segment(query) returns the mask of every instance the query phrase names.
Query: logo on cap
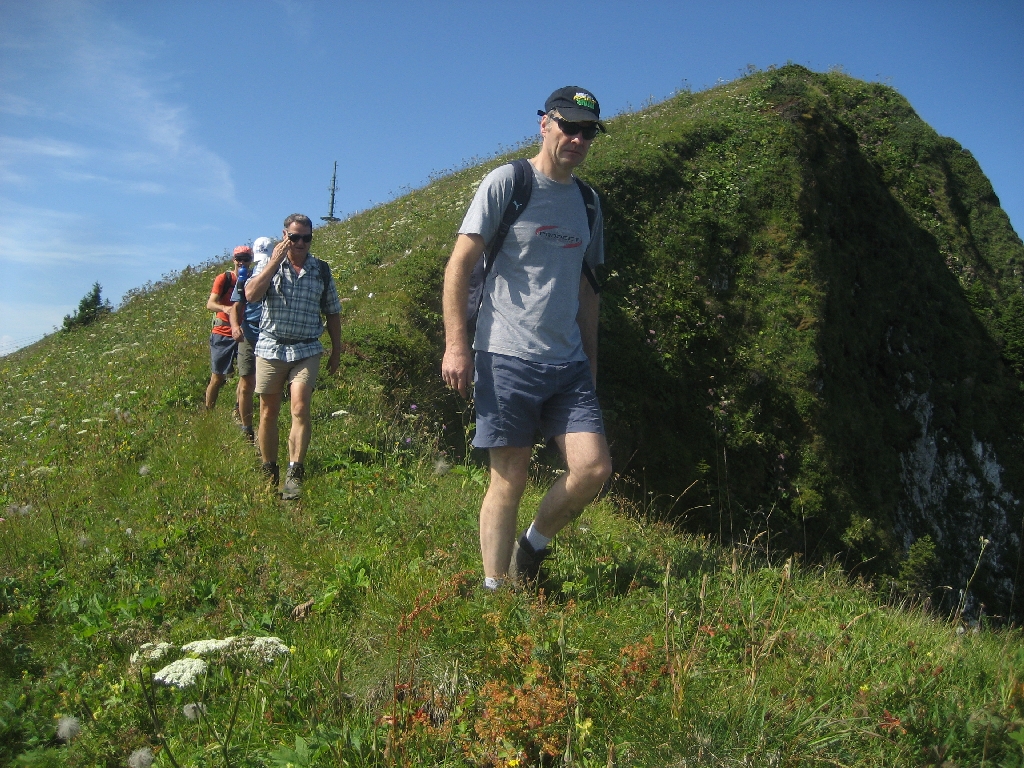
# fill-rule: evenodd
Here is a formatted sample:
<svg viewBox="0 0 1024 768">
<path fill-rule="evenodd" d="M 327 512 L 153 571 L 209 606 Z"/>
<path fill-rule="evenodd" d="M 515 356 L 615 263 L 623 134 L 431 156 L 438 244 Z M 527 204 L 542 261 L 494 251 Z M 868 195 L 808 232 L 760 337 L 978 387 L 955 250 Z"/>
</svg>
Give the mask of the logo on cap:
<svg viewBox="0 0 1024 768">
<path fill-rule="evenodd" d="M 580 106 L 587 109 L 592 110 L 596 110 L 596 102 L 590 94 L 583 92 L 577 92 L 574 97 L 574 101 Z"/>
</svg>

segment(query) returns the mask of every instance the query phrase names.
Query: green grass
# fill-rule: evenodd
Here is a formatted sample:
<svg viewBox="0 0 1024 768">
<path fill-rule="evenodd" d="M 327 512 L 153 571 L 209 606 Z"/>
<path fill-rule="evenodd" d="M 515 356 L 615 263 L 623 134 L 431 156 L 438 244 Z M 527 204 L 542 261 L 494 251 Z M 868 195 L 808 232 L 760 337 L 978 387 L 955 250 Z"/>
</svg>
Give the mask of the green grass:
<svg viewBox="0 0 1024 768">
<path fill-rule="evenodd" d="M 135 750 L 152 749 L 158 765 L 430 765 L 731 766 L 1024 765 L 1024 644 L 1016 628 L 954 621 L 927 606 L 935 564 L 924 544 L 903 561 L 897 581 L 873 576 L 855 557 L 793 545 L 794 529 L 781 504 L 757 507 L 749 490 L 778 470 L 755 457 L 787 440 L 785 472 L 817 480 L 782 486 L 806 508 L 843 522 L 864 511 L 857 488 L 836 479 L 825 412 L 871 413 L 854 397 L 845 406 L 805 388 L 821 349 L 840 342 L 843 324 L 826 333 L 836 300 L 816 276 L 831 263 L 803 237 L 806 209 L 786 207 L 810 177 L 777 130 L 776 101 L 786 121 L 805 119 L 789 99 L 873 89 L 837 74 L 809 76 L 786 68 L 618 118 L 588 164 L 609 212 L 610 268 L 603 320 L 602 394 L 620 428 L 671 436 L 678 475 L 624 471 L 612 493 L 559 536 L 542 594 L 481 591 L 476 518 L 487 474 L 464 456 L 466 413 L 439 388 L 437 374 L 439 273 L 481 167 L 463 170 L 405 197 L 316 233 L 345 301 L 343 373 L 322 383 L 313 400 L 313 440 L 304 499 L 285 506 L 261 485 L 257 459 L 229 418 L 230 393 L 213 414 L 198 410 L 208 373 L 205 298 L 221 263 L 206 264 L 141 290 L 111 315 L 0 360 L 0 614 L 0 764 L 124 767 Z M 147 666 L 130 658 L 144 643 L 277 635 L 292 651 L 268 665 L 238 654 L 211 660 L 208 676 L 184 691 L 152 683 L 152 674 L 173 655 Z M 539 456 L 522 514 L 524 524 L 555 470 Z M 77 717 L 81 731 L 68 745 L 55 739 L 60 717 Z M 694 408 L 666 426 L 653 416 L 662 407 Z M 994 325 L 1001 321 L 998 279 L 988 289 Z M 863 131 L 882 130 L 895 101 L 883 115 L 865 116 Z M 655 337 L 631 357 L 630 328 Z M 732 508 L 708 484 L 725 482 L 726 458 Z M 797 76 L 804 96 L 776 91 Z M 200 716 L 190 721 L 182 707 L 198 703 Z M 710 388 L 691 373 L 719 376 Z M 312 598 L 307 617 L 291 617 Z"/>
</svg>

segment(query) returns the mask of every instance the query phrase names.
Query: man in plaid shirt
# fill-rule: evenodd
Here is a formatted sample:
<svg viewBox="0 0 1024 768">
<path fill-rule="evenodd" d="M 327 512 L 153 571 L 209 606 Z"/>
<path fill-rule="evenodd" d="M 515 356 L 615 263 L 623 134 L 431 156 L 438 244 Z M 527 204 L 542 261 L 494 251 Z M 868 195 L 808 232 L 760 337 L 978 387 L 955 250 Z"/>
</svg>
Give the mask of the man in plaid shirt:
<svg viewBox="0 0 1024 768">
<path fill-rule="evenodd" d="M 309 253 L 313 236 L 311 219 L 301 214 L 292 214 L 284 220 L 283 240 L 276 246 L 270 259 L 256 268 L 245 287 L 246 300 L 253 302 L 264 301 L 259 340 L 256 345 L 256 391 L 260 396 L 259 444 L 263 459 L 263 472 L 277 485 L 279 481 L 278 455 L 279 435 L 278 419 L 285 382 L 290 388 L 292 424 L 288 442 L 289 465 L 281 496 L 285 499 L 299 499 L 304 472 L 303 463 L 311 437 L 310 403 L 324 349 L 319 339 L 324 329 L 321 314 L 326 317 L 326 326 L 332 345 L 329 361 L 329 374 L 337 373 L 340 361 L 340 302 L 328 265 Z"/>
</svg>

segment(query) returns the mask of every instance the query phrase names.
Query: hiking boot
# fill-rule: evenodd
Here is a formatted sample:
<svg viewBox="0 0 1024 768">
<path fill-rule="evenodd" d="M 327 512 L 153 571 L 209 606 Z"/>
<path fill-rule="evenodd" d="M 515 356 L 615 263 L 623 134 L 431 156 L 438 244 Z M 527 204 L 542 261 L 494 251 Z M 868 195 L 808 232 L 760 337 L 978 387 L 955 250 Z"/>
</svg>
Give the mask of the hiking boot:
<svg viewBox="0 0 1024 768">
<path fill-rule="evenodd" d="M 541 563 L 551 554 L 550 546 L 539 550 L 534 550 L 527 538 L 525 529 L 514 544 L 508 575 L 510 580 L 515 583 L 521 585 L 538 580 Z"/>
<path fill-rule="evenodd" d="M 279 484 L 279 467 L 277 463 L 267 462 L 263 462 L 261 469 L 262 474 L 272 483 L 274 489 L 276 490 Z"/>
<path fill-rule="evenodd" d="M 242 426 L 241 431 L 246 441 L 251 444 L 255 444 L 255 435 L 253 427 L 248 427 Z"/>
<path fill-rule="evenodd" d="M 302 481 L 304 477 L 304 466 L 300 463 L 291 463 L 288 468 L 284 485 L 281 495 L 282 499 L 287 500 L 296 500 L 300 498 L 302 487 Z"/>
</svg>

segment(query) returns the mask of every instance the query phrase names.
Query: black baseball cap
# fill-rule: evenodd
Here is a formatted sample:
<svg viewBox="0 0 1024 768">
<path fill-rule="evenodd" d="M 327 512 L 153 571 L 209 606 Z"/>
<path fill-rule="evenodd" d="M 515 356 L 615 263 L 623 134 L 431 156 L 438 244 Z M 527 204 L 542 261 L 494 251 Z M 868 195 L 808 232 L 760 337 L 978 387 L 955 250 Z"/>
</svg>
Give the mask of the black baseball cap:
<svg viewBox="0 0 1024 768">
<path fill-rule="evenodd" d="M 597 98 L 587 89 L 577 86 L 567 86 L 554 91 L 545 103 L 545 111 L 538 114 L 543 115 L 555 109 L 563 119 L 574 122 L 596 122 L 601 130 L 605 132 L 605 127 L 600 121 L 600 107 Z"/>
</svg>

